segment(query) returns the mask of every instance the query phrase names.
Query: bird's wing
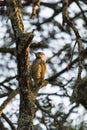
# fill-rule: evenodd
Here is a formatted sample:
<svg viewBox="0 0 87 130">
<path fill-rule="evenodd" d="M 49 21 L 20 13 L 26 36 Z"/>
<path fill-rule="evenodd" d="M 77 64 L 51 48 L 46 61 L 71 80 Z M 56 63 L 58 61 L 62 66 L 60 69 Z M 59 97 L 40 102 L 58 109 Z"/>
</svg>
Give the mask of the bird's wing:
<svg viewBox="0 0 87 130">
<path fill-rule="evenodd" d="M 41 85 L 43 83 L 46 70 L 46 63 L 42 61 L 40 64 L 41 66 Z"/>
</svg>

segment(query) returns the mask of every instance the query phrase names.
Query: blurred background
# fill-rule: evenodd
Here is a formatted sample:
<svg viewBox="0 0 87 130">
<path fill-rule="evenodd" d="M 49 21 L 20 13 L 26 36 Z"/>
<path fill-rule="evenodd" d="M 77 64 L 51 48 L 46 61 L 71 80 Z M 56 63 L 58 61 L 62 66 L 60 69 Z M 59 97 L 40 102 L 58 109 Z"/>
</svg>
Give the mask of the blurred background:
<svg viewBox="0 0 87 130">
<path fill-rule="evenodd" d="M 64 130 L 87 130 L 87 112 L 81 104 L 71 103 L 70 98 L 71 98 L 74 87 L 73 87 L 77 78 L 78 72 L 78 60 L 76 60 L 78 57 L 78 48 L 77 43 L 74 49 L 74 46 L 76 41 L 76 37 L 73 31 L 67 24 L 63 27 L 62 23 L 63 21 L 62 14 L 63 8 L 61 0 L 40 0 L 40 7 L 41 8 L 37 7 L 37 16 L 33 19 L 31 18 L 32 10 L 33 5 L 31 0 L 21 0 L 22 5 L 21 10 L 22 8 L 22 17 L 26 33 L 28 32 L 34 31 L 34 38 L 32 44 L 30 48 L 30 60 L 31 64 L 35 58 L 32 52 L 43 51 L 46 55 L 47 67 L 47 71 L 44 79 L 49 79 L 49 84 L 41 89 L 38 94 L 37 99 L 38 103 L 36 107 L 36 113 L 33 122 L 37 130 L 59 130 L 62 123 Z M 18 83 L 16 78 L 17 72 L 17 67 L 15 49 L 16 45 L 15 43 L 15 39 L 12 28 L 11 23 L 7 15 L 7 9 L 6 0 L 1 0 L 0 3 L 0 108 L 5 101 L 9 97 L 10 93 L 18 87 Z M 87 1 L 83 0 L 69 0 L 68 10 L 70 19 L 74 22 L 75 25 L 78 30 L 82 40 L 84 49 L 85 50 L 87 46 Z M 19 102 L 20 98 L 18 94 L 16 94 L 5 107 L 2 114 L 0 118 L 0 123 L 2 128 L 9 130 L 16 130 L 19 110 Z M 81 76 L 82 78 L 87 76 L 87 60 L 84 56 L 83 66 L 84 65 Z M 71 61 L 73 63 L 72 67 L 68 70 L 67 68 Z"/>
</svg>

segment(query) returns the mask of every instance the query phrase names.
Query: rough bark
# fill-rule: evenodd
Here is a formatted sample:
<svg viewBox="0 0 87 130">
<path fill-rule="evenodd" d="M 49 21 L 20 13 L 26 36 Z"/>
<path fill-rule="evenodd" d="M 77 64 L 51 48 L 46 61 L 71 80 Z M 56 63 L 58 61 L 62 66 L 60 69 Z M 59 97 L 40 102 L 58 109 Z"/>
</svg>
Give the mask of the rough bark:
<svg viewBox="0 0 87 130">
<path fill-rule="evenodd" d="M 87 110 L 87 77 L 84 77 L 80 82 L 78 85 L 77 90 L 77 100 L 76 100 L 78 104 L 81 103 Z"/>
<path fill-rule="evenodd" d="M 34 116 L 34 95 L 31 91 L 30 86 L 30 63 L 29 52 L 29 48 L 33 38 L 33 34 L 32 32 L 30 33 L 25 33 L 24 27 L 21 16 L 21 1 L 19 0 L 7 0 L 8 10 L 8 15 L 11 21 L 12 27 L 14 32 L 16 43 L 17 60 L 18 68 L 18 80 L 19 86 L 20 102 L 19 116 L 18 123 L 18 128 L 16 129 L 21 130 L 32 130 L 32 120 Z"/>
</svg>

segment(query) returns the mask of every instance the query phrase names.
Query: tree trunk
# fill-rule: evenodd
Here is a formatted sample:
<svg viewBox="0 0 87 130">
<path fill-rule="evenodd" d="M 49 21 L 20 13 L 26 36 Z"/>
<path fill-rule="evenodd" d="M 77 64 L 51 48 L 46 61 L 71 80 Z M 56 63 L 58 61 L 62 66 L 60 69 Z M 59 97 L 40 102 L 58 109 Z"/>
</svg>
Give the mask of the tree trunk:
<svg viewBox="0 0 87 130">
<path fill-rule="evenodd" d="M 31 91 L 30 86 L 30 66 L 29 49 L 30 45 L 33 38 L 33 34 L 31 33 L 25 33 L 24 28 L 24 26 L 22 22 L 21 13 L 21 4 L 20 0 L 7 0 L 8 8 L 8 14 L 11 21 L 12 27 L 14 32 L 16 43 L 17 58 L 18 70 L 18 80 L 19 86 L 20 102 L 19 115 L 18 124 L 18 128 L 16 129 L 21 130 L 32 130 L 32 120 L 34 116 L 34 98 L 33 94 L 34 95 Z"/>
</svg>

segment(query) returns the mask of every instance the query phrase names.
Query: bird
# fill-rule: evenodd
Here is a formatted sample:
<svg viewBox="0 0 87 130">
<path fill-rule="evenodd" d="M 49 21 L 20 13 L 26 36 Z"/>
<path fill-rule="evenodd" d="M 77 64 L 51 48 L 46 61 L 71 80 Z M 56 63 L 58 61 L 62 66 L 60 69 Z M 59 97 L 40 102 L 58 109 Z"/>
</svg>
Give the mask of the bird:
<svg viewBox="0 0 87 130">
<path fill-rule="evenodd" d="M 46 71 L 46 58 L 45 53 L 41 52 L 37 52 L 36 54 L 34 51 L 34 55 L 35 53 L 36 58 L 33 62 L 31 66 L 31 76 L 33 80 L 34 84 L 34 88 L 35 86 L 36 88 L 42 86 L 42 84 L 43 84 Z"/>
</svg>

